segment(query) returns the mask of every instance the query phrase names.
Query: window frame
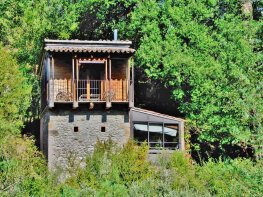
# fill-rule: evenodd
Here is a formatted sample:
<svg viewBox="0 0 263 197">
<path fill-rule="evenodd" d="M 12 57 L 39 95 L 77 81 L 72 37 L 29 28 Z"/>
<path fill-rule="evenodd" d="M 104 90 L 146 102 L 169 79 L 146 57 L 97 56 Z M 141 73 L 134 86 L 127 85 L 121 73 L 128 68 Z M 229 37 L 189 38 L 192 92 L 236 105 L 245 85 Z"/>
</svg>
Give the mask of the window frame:
<svg viewBox="0 0 263 197">
<path fill-rule="evenodd" d="M 161 150 L 166 149 L 171 150 L 175 150 L 179 149 L 179 131 L 180 133 L 179 128 L 180 127 L 179 123 L 169 123 L 154 121 L 133 121 L 132 124 L 132 137 L 134 141 L 135 139 L 134 133 L 135 131 L 135 124 L 147 124 L 147 139 L 146 139 L 143 141 L 136 141 L 139 145 L 145 142 L 146 142 L 150 149 L 151 150 Z M 158 142 L 150 141 L 150 133 L 149 128 L 151 123 L 152 124 L 161 125 L 162 127 L 162 146 L 157 148 L 158 147 L 151 147 L 151 143 L 156 143 Z M 176 141 L 178 142 L 165 142 L 165 135 L 164 131 L 165 125 L 177 125 L 177 132 L 176 136 L 177 140 Z M 171 147 L 165 147 L 165 144 L 169 144 L 167 143 L 171 144 L 175 144 L 175 146 Z"/>
</svg>

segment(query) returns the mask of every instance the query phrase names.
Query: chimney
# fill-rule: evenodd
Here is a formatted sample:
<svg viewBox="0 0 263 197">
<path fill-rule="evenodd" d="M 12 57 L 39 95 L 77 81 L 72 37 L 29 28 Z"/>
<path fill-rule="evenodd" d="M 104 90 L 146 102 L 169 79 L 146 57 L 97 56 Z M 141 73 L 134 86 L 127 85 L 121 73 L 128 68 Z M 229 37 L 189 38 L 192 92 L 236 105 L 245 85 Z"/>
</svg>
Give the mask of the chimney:
<svg viewBox="0 0 263 197">
<path fill-rule="evenodd" d="M 116 29 L 114 29 L 114 41 L 117 41 L 118 40 L 117 36 L 118 38 L 118 30 Z"/>
</svg>

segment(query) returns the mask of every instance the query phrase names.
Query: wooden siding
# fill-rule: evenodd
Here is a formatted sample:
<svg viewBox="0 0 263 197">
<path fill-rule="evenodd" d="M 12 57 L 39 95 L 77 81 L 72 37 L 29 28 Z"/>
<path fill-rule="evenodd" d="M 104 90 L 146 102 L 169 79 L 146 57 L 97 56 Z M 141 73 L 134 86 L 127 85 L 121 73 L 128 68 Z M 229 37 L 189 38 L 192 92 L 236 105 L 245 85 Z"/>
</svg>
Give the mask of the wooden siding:
<svg viewBox="0 0 263 197">
<path fill-rule="evenodd" d="M 111 76 L 111 77 L 113 80 L 118 79 L 118 80 L 122 79 L 123 80 L 127 79 L 127 73 L 128 65 L 128 61 L 125 59 L 112 59 L 111 62 L 112 60 Z"/>
<path fill-rule="evenodd" d="M 72 77 L 72 58 L 71 56 L 67 56 L 63 55 L 64 56 L 54 57 L 54 79 L 71 79 Z"/>
<path fill-rule="evenodd" d="M 129 98 L 128 91 L 129 86 L 128 77 L 128 59 L 113 59 L 109 60 L 111 64 L 106 64 L 84 63 L 80 64 L 78 78 L 80 79 L 77 83 L 77 73 L 75 69 L 74 89 L 73 91 L 72 84 L 72 55 L 62 54 L 58 54 L 53 56 L 54 64 L 54 68 L 51 68 L 51 74 L 50 72 L 51 79 L 49 80 L 50 88 L 50 98 L 55 102 L 73 102 L 74 98 L 78 102 L 104 101 L 117 102 L 128 102 Z M 108 77 L 106 80 L 106 73 L 108 73 Z"/>
<path fill-rule="evenodd" d="M 64 97 L 65 99 L 63 100 L 71 101 L 72 99 L 72 87 L 71 89 L 72 83 L 72 57 L 68 55 L 62 55 L 60 56 L 54 56 L 54 80 L 50 80 L 51 84 L 54 83 L 53 93 L 54 99 L 54 101 L 62 101 Z"/>
</svg>

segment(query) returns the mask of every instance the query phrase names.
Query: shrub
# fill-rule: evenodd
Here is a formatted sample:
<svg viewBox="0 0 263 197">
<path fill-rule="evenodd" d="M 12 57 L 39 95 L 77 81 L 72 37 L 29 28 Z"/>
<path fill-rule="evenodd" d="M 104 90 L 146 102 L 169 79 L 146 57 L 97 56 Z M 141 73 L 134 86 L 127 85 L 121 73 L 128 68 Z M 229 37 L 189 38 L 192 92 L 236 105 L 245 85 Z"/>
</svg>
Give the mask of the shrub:
<svg viewBox="0 0 263 197">
<path fill-rule="evenodd" d="M 26 113 L 27 108 L 30 104 L 30 95 L 31 87 L 25 83 L 26 81 L 19 69 L 18 65 L 14 58 L 11 55 L 7 49 L 3 47 L 0 42 L 0 139 L 9 134 L 18 135 L 22 126 L 22 119 Z"/>
<path fill-rule="evenodd" d="M 206 186 L 213 195 L 222 196 L 262 196 L 263 192 L 262 184 L 263 178 L 263 174 L 262 170 L 263 164 L 262 160 L 255 163 L 247 159 L 243 160 L 239 159 L 224 161 L 215 162 L 211 160 L 203 165 L 197 167 L 197 172 L 198 176 L 206 182 Z"/>
<path fill-rule="evenodd" d="M 178 191 L 183 190 L 189 190 L 197 191 L 204 194 L 208 192 L 206 188 L 203 180 L 196 176 L 196 167 L 191 159 L 189 155 L 181 151 L 175 151 L 168 159 L 165 155 L 160 157 L 159 164 L 161 168 L 159 173 L 162 175 L 167 175 L 165 176 L 170 178 L 169 179 L 170 184 L 173 189 Z M 164 179 L 165 177 L 161 177 L 161 179 Z"/>
<path fill-rule="evenodd" d="M 262 170 L 263 164 L 262 160 L 255 163 L 249 160 L 210 161 L 205 163 L 201 166 L 194 164 L 190 157 L 183 152 L 177 151 L 172 154 L 161 154 L 157 163 L 151 164 L 147 158 L 148 146 L 139 147 L 130 141 L 122 147 L 117 146 L 113 141 L 109 140 L 105 142 L 97 142 L 93 155 L 87 155 L 86 167 L 73 166 L 68 169 L 70 177 L 64 181 L 60 181 L 57 172 L 48 172 L 46 162 L 42 155 L 36 148 L 32 139 L 7 136 L 0 140 L 0 196 L 125 196 L 207 196 L 262 196 L 263 192 L 262 186 L 263 174 Z"/>
<path fill-rule="evenodd" d="M 37 149 L 34 144 L 34 140 L 30 138 L 23 138 L 11 136 L 8 136 L 0 140 L 0 195 L 5 196 L 40 196 L 49 194 L 50 189 L 53 183 L 52 179 L 49 177 L 46 163 L 41 153 Z"/>
<path fill-rule="evenodd" d="M 209 192 L 205 193 L 201 192 L 185 187 L 186 188 L 181 188 L 173 189 L 173 188 L 171 184 L 173 183 L 171 182 L 157 178 L 152 177 L 149 179 L 145 180 L 141 182 L 134 182 L 129 189 L 129 195 L 132 196 L 140 197 L 149 196 L 159 196 L 173 197 L 178 196 L 186 197 L 205 196 L 210 196 Z"/>
<path fill-rule="evenodd" d="M 95 147 L 94 153 L 92 155 L 88 155 L 86 161 L 86 167 L 83 169 L 75 169 L 75 172 L 77 172 L 76 176 L 73 176 L 66 180 L 66 184 L 72 187 L 81 191 L 85 188 L 90 188 L 96 190 L 96 194 L 104 196 L 105 192 L 109 195 L 117 196 L 121 194 L 124 195 L 128 195 L 127 187 L 134 182 L 143 180 L 148 178 L 152 173 L 152 168 L 147 158 L 147 146 L 138 147 L 134 142 L 130 141 L 121 148 L 115 144 L 111 139 L 107 141 L 103 142 L 98 141 Z"/>
</svg>

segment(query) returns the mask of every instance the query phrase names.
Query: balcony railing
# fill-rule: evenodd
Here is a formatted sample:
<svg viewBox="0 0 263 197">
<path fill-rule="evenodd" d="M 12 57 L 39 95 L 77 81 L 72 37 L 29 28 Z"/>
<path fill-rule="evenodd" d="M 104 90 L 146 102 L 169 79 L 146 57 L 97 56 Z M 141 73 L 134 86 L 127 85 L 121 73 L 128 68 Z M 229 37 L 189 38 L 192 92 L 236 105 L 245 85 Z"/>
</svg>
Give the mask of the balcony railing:
<svg viewBox="0 0 263 197">
<path fill-rule="evenodd" d="M 58 80 L 50 80 L 50 93 L 49 97 L 55 102 L 71 102 L 75 101 L 80 102 L 103 102 L 107 101 L 114 102 L 128 102 L 129 98 L 128 94 L 129 84 L 127 80 L 75 80 L 73 84 L 71 79 L 60 79 Z"/>
</svg>

